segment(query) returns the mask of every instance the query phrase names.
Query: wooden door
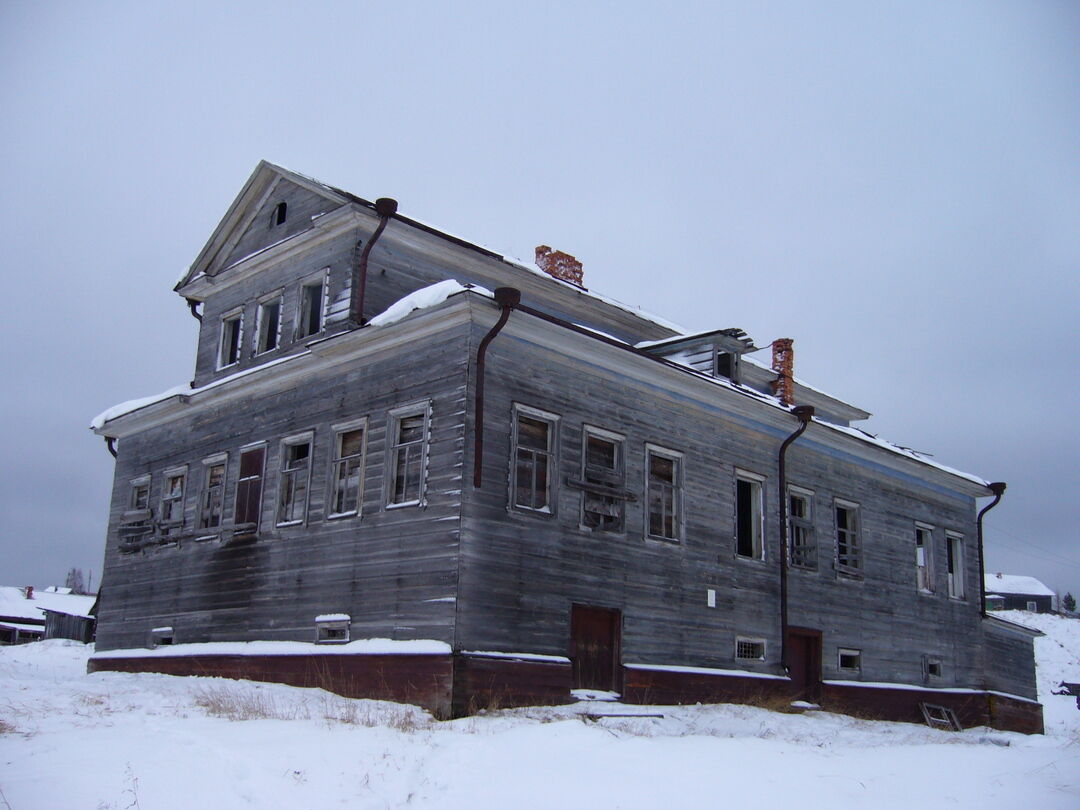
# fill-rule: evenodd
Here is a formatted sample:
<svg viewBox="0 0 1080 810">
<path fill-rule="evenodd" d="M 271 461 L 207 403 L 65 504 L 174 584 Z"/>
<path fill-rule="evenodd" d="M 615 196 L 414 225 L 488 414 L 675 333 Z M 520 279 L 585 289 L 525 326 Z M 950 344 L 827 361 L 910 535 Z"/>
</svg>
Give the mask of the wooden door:
<svg viewBox="0 0 1080 810">
<path fill-rule="evenodd" d="M 787 640 L 787 655 L 793 695 L 809 700 L 818 700 L 821 692 L 821 631 L 799 628 L 789 628 Z"/>
<path fill-rule="evenodd" d="M 570 657 L 573 663 L 574 687 L 581 688 L 614 691 L 621 691 L 621 666 L 620 655 L 621 611 L 574 604 L 572 608 Z"/>
</svg>

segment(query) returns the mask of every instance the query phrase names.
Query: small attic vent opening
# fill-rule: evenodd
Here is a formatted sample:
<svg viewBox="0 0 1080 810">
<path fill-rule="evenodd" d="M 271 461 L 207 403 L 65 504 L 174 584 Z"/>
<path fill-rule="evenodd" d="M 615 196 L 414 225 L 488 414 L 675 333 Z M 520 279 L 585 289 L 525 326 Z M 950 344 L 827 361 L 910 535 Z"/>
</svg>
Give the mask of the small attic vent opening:
<svg viewBox="0 0 1080 810">
<path fill-rule="evenodd" d="M 287 218 L 287 202 L 282 201 L 275 206 L 272 219 L 272 226 L 278 226 L 284 224 Z"/>
<path fill-rule="evenodd" d="M 349 633 L 351 618 L 348 614 L 325 614 L 316 617 L 315 622 L 317 643 L 347 643 L 351 638 Z"/>
</svg>

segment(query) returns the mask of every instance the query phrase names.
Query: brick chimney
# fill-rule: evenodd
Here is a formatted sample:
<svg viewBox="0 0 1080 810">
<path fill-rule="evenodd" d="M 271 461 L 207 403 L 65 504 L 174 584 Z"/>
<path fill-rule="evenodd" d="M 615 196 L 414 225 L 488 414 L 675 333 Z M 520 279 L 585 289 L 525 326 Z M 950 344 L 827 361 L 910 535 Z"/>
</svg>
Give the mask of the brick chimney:
<svg viewBox="0 0 1080 810">
<path fill-rule="evenodd" d="M 33 593 L 34 589 L 33 586 L 25 586 L 25 599 L 34 599 Z"/>
<path fill-rule="evenodd" d="M 784 405 L 789 407 L 795 404 L 793 372 L 794 355 L 793 348 L 793 340 L 789 338 L 780 338 L 772 342 L 772 368 L 778 375 L 772 384 L 774 395 L 778 397 Z"/>
<path fill-rule="evenodd" d="M 582 263 L 573 256 L 545 245 L 535 247 L 535 260 L 537 265 L 541 270 L 555 278 L 572 283 L 584 289 Z"/>
</svg>

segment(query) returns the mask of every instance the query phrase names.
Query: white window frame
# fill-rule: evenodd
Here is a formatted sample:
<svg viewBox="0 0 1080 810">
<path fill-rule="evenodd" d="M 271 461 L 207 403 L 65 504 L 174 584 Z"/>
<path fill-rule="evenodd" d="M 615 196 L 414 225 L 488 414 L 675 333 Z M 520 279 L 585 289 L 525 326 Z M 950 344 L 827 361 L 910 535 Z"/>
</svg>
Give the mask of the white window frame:
<svg viewBox="0 0 1080 810">
<path fill-rule="evenodd" d="M 788 558 L 789 566 L 809 571 L 818 570 L 818 546 L 814 520 L 815 516 L 815 500 L 814 491 L 790 484 L 787 488 L 787 506 Z M 796 551 L 795 536 L 801 530 L 807 540 L 801 548 L 808 549 L 807 556 L 810 562 L 796 562 Z M 795 518 L 790 507 L 793 496 L 802 499 L 807 503 L 807 516 Z"/>
<path fill-rule="evenodd" d="M 683 501 L 685 469 L 685 453 L 651 443 L 645 443 L 644 464 L 644 511 L 643 531 L 646 539 L 678 543 L 682 542 L 685 523 Z M 650 476 L 651 459 L 654 455 L 674 461 L 674 480 L 671 484 L 672 492 L 671 513 L 672 537 L 651 532 L 652 516 L 652 501 L 651 497 L 652 483 Z"/>
<path fill-rule="evenodd" d="M 767 654 L 767 641 L 763 638 L 738 635 L 735 639 L 734 650 L 734 659 L 737 661 L 752 661 L 765 662 Z M 760 645 L 760 655 L 756 656 L 746 656 L 740 655 L 740 644 L 749 645 Z"/>
<path fill-rule="evenodd" d="M 345 644 L 350 642 L 350 633 L 351 617 L 346 614 L 338 614 L 331 618 L 316 617 L 315 623 L 316 635 L 316 643 L 325 644 Z"/>
<path fill-rule="evenodd" d="M 844 576 L 852 578 L 863 578 L 864 564 L 861 511 L 858 503 L 839 498 L 833 498 L 833 522 L 835 545 L 835 561 L 837 572 Z M 837 512 L 841 509 L 845 510 L 854 516 L 854 528 L 840 528 Z M 848 540 L 845 544 L 848 549 L 847 556 L 849 560 L 854 558 L 856 564 L 844 563 L 841 559 L 841 535 L 843 531 Z"/>
<path fill-rule="evenodd" d="M 509 503 L 512 509 L 537 514 L 554 515 L 556 511 L 557 493 L 556 479 L 558 464 L 559 430 L 560 416 L 540 409 L 519 403 L 514 403 L 512 410 L 511 429 L 510 482 Z M 523 453 L 527 454 L 532 461 L 534 469 L 539 469 L 536 462 L 539 458 L 546 472 L 546 488 L 544 492 L 544 502 L 537 506 L 518 502 L 518 479 L 519 457 Z M 534 448 L 522 448 L 519 443 L 519 418 L 523 416 L 537 422 L 547 423 L 547 448 L 541 451 Z"/>
<path fill-rule="evenodd" d="M 840 672 L 851 673 L 861 673 L 861 649 L 839 647 L 837 650 L 837 668 Z M 855 666 L 844 665 L 844 657 L 855 658 Z"/>
<path fill-rule="evenodd" d="M 253 355 L 258 356 L 281 348 L 282 323 L 284 310 L 283 303 L 283 292 L 280 290 L 259 299 L 257 303 L 253 347 Z M 276 302 L 278 309 L 277 322 L 274 333 L 274 345 L 268 348 L 264 346 L 264 324 L 266 307 Z"/>
<path fill-rule="evenodd" d="M 223 313 L 220 319 L 219 336 L 217 356 L 217 369 L 220 370 L 237 365 L 241 360 L 243 353 L 244 329 L 244 311 L 242 305 Z M 238 323 L 235 351 L 237 356 L 232 361 L 226 361 L 227 324 Z"/>
<path fill-rule="evenodd" d="M 130 480 L 130 486 L 128 500 L 128 507 L 127 511 L 137 512 L 150 511 L 152 478 L 151 474 L 145 474 Z M 143 506 L 138 506 L 136 502 L 136 490 L 145 487 L 145 502 Z"/>
<path fill-rule="evenodd" d="M 277 505 L 276 510 L 276 526 L 284 527 L 304 524 L 307 520 L 312 470 L 315 451 L 314 440 L 314 431 L 310 430 L 283 438 L 280 442 L 278 467 L 279 473 Z M 304 445 L 308 445 L 308 455 L 305 464 L 301 467 L 287 467 L 289 448 Z M 302 479 L 303 490 L 302 502 L 298 502 L 296 492 L 298 479 Z M 291 490 L 292 494 L 286 504 L 287 487 Z M 294 517 L 298 507 L 300 516 Z M 293 517 L 286 517 L 287 513 L 293 513 Z"/>
<path fill-rule="evenodd" d="M 296 310 L 296 319 L 294 332 L 297 340 L 313 337 L 318 335 L 325 331 L 329 304 L 328 284 L 329 274 L 329 267 L 309 276 L 301 281 L 298 288 L 298 296 Z M 306 296 L 305 289 L 316 286 L 321 286 L 321 309 L 318 329 L 311 332 L 305 331 L 305 306 Z"/>
<path fill-rule="evenodd" d="M 363 506 L 364 485 L 367 457 L 368 427 L 368 419 L 364 417 L 355 420 L 331 425 L 332 439 L 328 480 L 329 484 L 329 494 L 327 504 L 328 514 L 326 519 L 335 519 L 360 516 Z M 358 477 L 355 496 L 356 508 L 352 510 L 338 511 L 335 509 L 339 491 L 339 467 L 344 463 L 358 456 L 350 456 L 343 458 L 340 455 L 343 434 L 357 430 L 362 431 L 361 448 L 359 454 Z"/>
<path fill-rule="evenodd" d="M 426 487 L 432 411 L 430 399 L 394 408 L 388 412 L 386 440 L 385 444 L 387 448 L 386 459 L 385 508 L 390 509 L 413 506 L 423 506 L 426 502 Z M 419 456 L 420 473 L 416 497 L 396 501 L 395 485 L 402 448 L 412 447 L 419 444 Z M 403 420 L 418 415 L 423 417 L 423 432 L 420 442 L 399 443 L 400 424 Z M 406 450 L 406 465 L 412 452 Z"/>
<path fill-rule="evenodd" d="M 765 506 L 764 502 L 766 477 L 743 469 L 736 468 L 734 476 L 734 550 L 737 559 L 762 561 L 766 560 L 765 551 Z M 752 511 L 750 525 L 754 534 L 750 539 L 751 555 L 742 554 L 740 550 L 740 542 L 739 487 L 740 483 L 750 485 L 752 497 L 751 503 Z M 756 491 L 756 497 L 752 496 Z"/>
<path fill-rule="evenodd" d="M 224 452 L 202 459 L 203 477 L 197 508 L 196 525 L 199 530 L 214 531 L 219 531 L 224 523 L 225 496 L 227 491 L 228 453 Z M 207 513 L 207 500 L 210 494 L 210 470 L 216 466 L 223 466 L 220 488 L 218 521 L 216 525 L 211 526 L 206 524 L 205 518 Z"/>
<path fill-rule="evenodd" d="M 928 524 L 916 521 L 914 527 L 915 541 L 916 584 L 918 592 L 924 595 L 931 595 L 935 594 L 934 539 L 934 527 Z M 922 546 L 919 539 L 923 539 Z"/>
<path fill-rule="evenodd" d="M 158 518 L 162 526 L 176 528 L 184 525 L 186 499 L 188 492 L 188 468 L 186 464 L 169 468 L 163 471 L 163 479 Z M 166 502 L 179 504 L 179 517 L 171 519 L 166 517 Z M 181 478 L 180 494 L 174 498 L 168 490 L 170 479 Z"/>
<path fill-rule="evenodd" d="M 622 434 L 585 424 L 582 431 L 581 454 L 581 479 L 585 485 L 598 485 L 625 492 L 626 488 L 626 437 Z M 621 534 L 625 532 L 626 524 L 626 498 L 591 494 L 588 490 L 583 490 L 581 499 L 579 519 L 581 528 L 586 531 L 608 534 Z M 602 525 L 590 526 L 586 520 L 586 514 L 600 514 L 588 509 L 590 497 L 597 498 L 607 498 L 615 502 L 619 511 L 617 525 L 607 528 Z M 588 463 L 588 445 L 590 437 L 612 444 L 615 448 L 615 467 L 611 470 L 590 467 Z"/>
<path fill-rule="evenodd" d="M 947 557 L 947 574 L 949 598 L 961 601 L 966 600 L 966 579 L 965 575 L 966 559 L 966 550 L 964 546 L 964 535 L 958 532 L 946 531 Z"/>
</svg>

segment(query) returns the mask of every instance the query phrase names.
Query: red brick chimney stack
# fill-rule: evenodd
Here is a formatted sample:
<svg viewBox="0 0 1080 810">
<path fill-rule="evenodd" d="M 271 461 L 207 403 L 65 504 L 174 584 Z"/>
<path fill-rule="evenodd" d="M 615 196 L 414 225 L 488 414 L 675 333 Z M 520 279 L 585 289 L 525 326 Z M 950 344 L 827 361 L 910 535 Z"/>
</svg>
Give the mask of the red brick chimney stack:
<svg viewBox="0 0 1080 810">
<path fill-rule="evenodd" d="M 33 599 L 33 593 L 34 589 L 33 586 L 25 586 L 25 599 Z"/>
<path fill-rule="evenodd" d="M 535 260 L 537 265 L 541 270 L 555 278 L 572 283 L 584 289 L 582 263 L 573 256 L 561 251 L 555 250 L 545 244 L 535 248 Z"/>
<path fill-rule="evenodd" d="M 780 338 L 772 342 L 772 368 L 778 375 L 776 380 L 772 383 L 774 395 L 778 397 L 784 405 L 789 407 L 795 404 L 793 370 L 794 357 L 793 346 L 793 340 L 789 338 Z"/>
</svg>

